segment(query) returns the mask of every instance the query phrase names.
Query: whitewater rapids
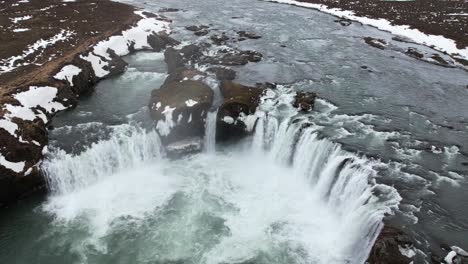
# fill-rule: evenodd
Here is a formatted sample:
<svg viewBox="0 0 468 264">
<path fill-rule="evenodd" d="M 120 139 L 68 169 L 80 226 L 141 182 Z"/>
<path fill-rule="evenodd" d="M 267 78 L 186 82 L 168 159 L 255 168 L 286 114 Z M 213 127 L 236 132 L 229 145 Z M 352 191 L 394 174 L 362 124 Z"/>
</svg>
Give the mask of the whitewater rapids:
<svg viewBox="0 0 468 264">
<path fill-rule="evenodd" d="M 371 161 L 342 150 L 339 145 L 321 137 L 306 119 L 297 119 L 279 112 L 281 107 L 271 108 L 271 102 L 264 100 L 265 107 L 257 112 L 258 118 L 254 136 L 234 146 L 214 150 L 214 122 L 208 122 L 206 142 L 210 144 L 204 152 L 175 161 L 166 159 L 157 133 L 126 124 L 114 127 L 110 139 L 97 142 L 77 156 L 56 150 L 43 165 L 52 194 L 42 209 L 55 217 L 54 224 L 65 243 L 71 243 L 74 253 L 79 256 L 81 263 L 100 263 L 104 259 L 118 259 L 120 264 L 132 259 L 134 263 L 357 263 L 364 263 L 375 239 L 382 227 L 382 218 L 397 208 L 401 198 L 393 188 L 375 183 Z"/>
</svg>

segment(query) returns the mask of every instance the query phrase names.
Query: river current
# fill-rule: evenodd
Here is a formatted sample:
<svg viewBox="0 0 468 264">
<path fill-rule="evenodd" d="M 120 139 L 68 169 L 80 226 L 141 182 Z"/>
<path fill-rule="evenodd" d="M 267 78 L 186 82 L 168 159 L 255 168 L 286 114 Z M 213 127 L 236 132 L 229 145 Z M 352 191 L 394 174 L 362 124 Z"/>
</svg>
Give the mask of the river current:
<svg viewBox="0 0 468 264">
<path fill-rule="evenodd" d="M 464 70 L 446 68 L 419 61 L 402 53 L 396 42 L 392 49 L 382 50 L 368 46 L 361 39 L 368 36 L 391 40 L 392 35 L 355 23 L 343 28 L 333 17 L 313 10 L 261 1 L 238 0 L 162 1 L 124 1 L 156 12 L 163 7 L 181 8 L 180 12 L 166 13 L 173 21 L 174 38 L 190 43 L 204 41 L 183 28 L 190 25 L 209 24 L 218 31 L 235 34 L 235 30 L 248 30 L 263 35 L 261 39 L 230 44 L 243 49 L 259 50 L 264 56 L 264 61 L 238 68 L 238 81 L 248 85 L 266 81 L 284 83 L 264 97 L 256 115 L 259 119 L 252 136 L 230 146 L 215 145 L 215 112 L 208 114 L 204 151 L 175 161 L 166 157 L 146 108 L 151 90 L 159 87 L 167 75 L 162 53 L 142 52 L 126 57 L 129 67 L 123 75 L 101 82 L 91 96 L 82 99 L 77 107 L 54 118 L 47 158 L 43 165 L 50 191 L 49 195 L 29 199 L 0 214 L 0 263 L 329 263 L 363 263 L 384 222 L 402 227 L 416 239 L 417 263 L 423 263 L 429 250 L 438 251 L 440 242 L 468 248 L 468 182 L 466 178 L 468 159 L 468 74 Z M 288 105 L 293 93 L 301 90 L 318 92 L 319 98 L 314 112 L 300 115 Z M 430 48 L 414 45 L 423 51 Z"/>
</svg>

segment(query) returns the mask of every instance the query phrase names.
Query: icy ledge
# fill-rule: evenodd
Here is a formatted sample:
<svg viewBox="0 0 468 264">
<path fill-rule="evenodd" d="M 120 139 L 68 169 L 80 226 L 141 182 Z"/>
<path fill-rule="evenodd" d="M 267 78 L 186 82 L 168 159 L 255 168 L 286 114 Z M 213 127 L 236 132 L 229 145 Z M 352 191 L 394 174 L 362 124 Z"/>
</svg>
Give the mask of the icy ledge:
<svg viewBox="0 0 468 264">
<path fill-rule="evenodd" d="M 431 47 L 439 51 L 448 53 L 450 55 L 464 59 L 468 59 L 468 48 L 462 49 L 458 49 L 454 40 L 438 35 L 429 35 L 422 32 L 417 29 L 412 29 L 407 25 L 392 25 L 390 21 L 383 19 L 375 19 L 358 16 L 357 17 L 353 11 L 342 10 L 337 8 L 330 8 L 325 5 L 295 1 L 293 0 L 263 0 L 266 1 L 287 4 L 314 9 L 336 16 L 345 18 L 375 27 L 381 30 L 387 31 L 393 34 L 409 38 L 416 43 Z"/>
</svg>

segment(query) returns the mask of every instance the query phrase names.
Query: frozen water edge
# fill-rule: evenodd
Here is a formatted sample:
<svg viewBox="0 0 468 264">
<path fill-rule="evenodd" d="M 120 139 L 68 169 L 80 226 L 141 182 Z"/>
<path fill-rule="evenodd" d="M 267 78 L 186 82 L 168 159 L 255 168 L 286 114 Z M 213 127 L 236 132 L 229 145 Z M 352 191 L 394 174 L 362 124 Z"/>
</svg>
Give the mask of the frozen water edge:
<svg viewBox="0 0 468 264">
<path fill-rule="evenodd" d="M 431 47 L 439 51 L 445 52 L 452 55 L 459 55 L 464 59 L 468 59 L 468 48 L 462 49 L 458 49 L 454 40 L 437 35 L 429 35 L 422 32 L 417 29 L 412 29 L 407 25 L 393 25 L 390 21 L 383 19 L 376 19 L 358 16 L 352 11 L 343 10 L 336 8 L 329 8 L 325 5 L 301 2 L 292 0 L 263 0 L 266 1 L 280 3 L 315 9 L 338 17 L 342 17 L 368 25 L 375 27 L 381 30 L 387 31 L 393 34 L 406 37 L 417 43 Z"/>
</svg>

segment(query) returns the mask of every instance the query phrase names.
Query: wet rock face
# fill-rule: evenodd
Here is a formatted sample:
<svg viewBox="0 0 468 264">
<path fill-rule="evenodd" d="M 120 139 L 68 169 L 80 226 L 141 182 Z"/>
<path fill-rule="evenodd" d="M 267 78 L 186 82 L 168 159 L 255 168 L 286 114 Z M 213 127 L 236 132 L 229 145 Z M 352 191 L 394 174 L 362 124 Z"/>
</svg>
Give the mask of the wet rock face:
<svg viewBox="0 0 468 264">
<path fill-rule="evenodd" d="M 174 46 L 180 44 L 179 42 L 165 34 L 153 34 L 149 36 L 148 37 L 148 43 L 154 51 L 159 52 L 160 52 L 169 46 Z"/>
<path fill-rule="evenodd" d="M 406 54 L 408 54 L 408 55 L 417 59 L 421 59 L 424 58 L 424 54 L 423 54 L 416 49 L 414 48 L 408 48 L 408 51 L 407 49 Z"/>
<path fill-rule="evenodd" d="M 314 107 L 315 100 L 317 96 L 317 94 L 312 92 L 298 92 L 295 97 L 295 101 L 293 102 L 293 106 L 299 109 L 300 111 L 305 112 L 311 111 Z"/>
<path fill-rule="evenodd" d="M 240 38 L 249 39 L 260 39 L 261 37 L 261 36 L 253 32 L 239 31 L 236 33 L 238 34 Z"/>
<path fill-rule="evenodd" d="M 373 47 L 377 48 L 382 49 L 382 50 L 386 48 L 387 44 L 387 42 L 386 41 L 382 39 L 378 39 L 370 37 L 365 37 L 364 39 L 365 43 Z"/>
<path fill-rule="evenodd" d="M 214 67 L 209 69 L 208 70 L 208 71 L 214 73 L 216 76 L 218 80 L 222 81 L 226 80 L 231 81 L 235 79 L 236 77 L 236 72 L 233 70 L 228 68 L 218 67 Z"/>
<path fill-rule="evenodd" d="M 251 50 L 243 51 L 233 50 L 231 51 L 226 51 L 225 54 L 218 57 L 208 57 L 204 59 L 204 62 L 216 65 L 232 66 L 236 66 L 245 65 L 250 62 L 258 62 L 263 59 L 263 55 L 256 51 L 249 51 Z"/>
<path fill-rule="evenodd" d="M 230 38 L 224 33 L 223 33 L 219 35 L 218 34 L 214 35 L 213 34 L 210 38 L 215 45 L 221 45 L 226 44 L 226 43 Z"/>
<path fill-rule="evenodd" d="M 252 132 L 256 118 L 248 116 L 254 114 L 259 103 L 264 90 L 256 87 L 250 87 L 229 81 L 223 81 L 220 87 L 224 100 L 218 111 L 217 132 L 217 141 L 228 141 L 244 137 Z"/>
<path fill-rule="evenodd" d="M 203 138 L 205 130 L 205 119 L 208 112 L 212 105 L 213 97 L 213 93 L 212 89 L 201 81 L 191 80 L 184 80 L 182 81 L 174 81 L 166 84 L 159 89 L 153 90 L 151 97 L 149 106 L 151 115 L 155 121 L 157 129 L 163 141 L 166 145 L 177 141 L 185 140 L 188 138 Z"/>
<path fill-rule="evenodd" d="M 371 251 L 367 262 L 370 264 L 406 264 L 411 263 L 414 252 L 412 249 L 413 245 L 412 239 L 401 231 L 395 228 L 391 227 L 385 226 L 380 234 L 377 239 Z"/>
</svg>

